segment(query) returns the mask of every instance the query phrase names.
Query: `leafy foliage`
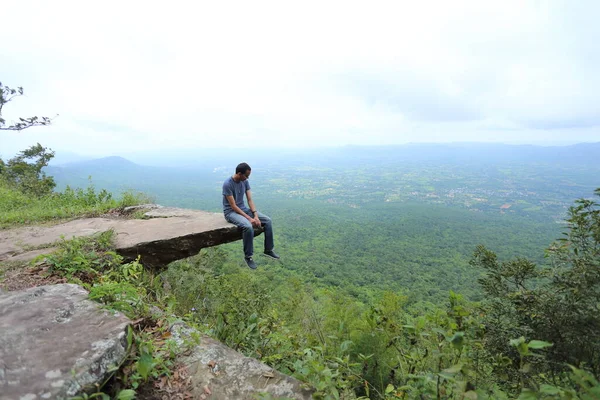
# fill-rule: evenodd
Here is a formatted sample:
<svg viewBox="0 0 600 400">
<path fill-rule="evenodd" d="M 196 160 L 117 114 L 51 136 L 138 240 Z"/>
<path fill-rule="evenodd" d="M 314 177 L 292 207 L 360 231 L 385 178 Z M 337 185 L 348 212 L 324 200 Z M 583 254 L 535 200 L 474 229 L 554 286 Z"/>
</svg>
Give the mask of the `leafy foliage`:
<svg viewBox="0 0 600 400">
<path fill-rule="evenodd" d="M 513 383 L 518 375 L 516 368 L 522 368 L 517 360 L 523 355 L 520 345 L 515 347 L 518 351 L 508 349 L 506 345 L 512 337 L 526 337 L 540 339 L 554 344 L 548 350 L 545 358 L 536 359 L 529 369 L 534 373 L 550 373 L 553 379 L 562 374 L 568 364 L 588 369 L 597 377 L 600 373 L 600 315 L 598 307 L 600 303 L 600 210 L 597 203 L 591 200 L 580 199 L 568 211 L 568 229 L 563 238 L 552 244 L 547 251 L 550 268 L 539 268 L 532 262 L 522 259 L 499 263 L 494 253 L 482 247 L 478 247 L 471 264 L 486 269 L 487 273 L 480 281 L 488 297 L 483 307 L 487 338 L 486 343 L 494 353 L 504 353 L 514 361 L 507 368 L 501 367 Z"/>
<path fill-rule="evenodd" d="M 56 220 L 80 216 L 94 216 L 102 214 L 112 209 L 116 209 L 148 202 L 147 196 L 131 192 L 124 192 L 120 198 L 114 198 L 112 194 L 105 190 L 97 191 L 91 183 L 86 189 L 67 187 L 64 191 L 52 193 L 41 197 L 32 197 L 8 184 L 0 178 L 0 228 L 5 228 L 17 225 L 27 225 L 47 221 Z"/>
<path fill-rule="evenodd" d="M 570 211 L 567 241 L 559 241 L 550 247 L 547 254 L 553 268 L 538 268 L 535 263 L 523 257 L 500 264 L 495 254 L 482 246 L 478 247 L 471 262 L 472 267 L 482 268 L 487 272 L 480 281 L 487 296 L 482 304 L 471 303 L 458 294 L 450 293 L 446 308 L 412 301 L 407 297 L 394 292 L 373 292 L 368 301 L 358 301 L 341 288 L 320 288 L 286 276 L 290 272 L 275 266 L 251 273 L 228 263 L 228 258 L 214 248 L 195 258 L 172 265 L 163 277 L 178 301 L 187 302 L 185 309 L 213 334 L 218 333 L 220 339 L 253 357 L 257 357 L 283 371 L 310 382 L 319 398 L 346 398 L 349 393 L 380 398 L 442 398 L 453 399 L 476 398 L 584 398 L 598 389 L 594 370 L 590 367 L 599 342 L 591 331 L 576 338 L 578 313 L 585 311 L 572 304 L 569 309 L 577 312 L 562 316 L 558 326 L 552 319 L 573 301 L 564 293 L 594 292 L 593 270 L 597 267 L 597 236 L 598 216 L 595 203 L 580 199 Z M 555 289 L 557 283 L 572 282 L 578 290 Z M 584 321 L 591 322 L 597 317 L 592 306 Z M 557 331 L 570 340 L 561 342 L 555 335 Z M 222 305 L 227 319 L 216 311 Z M 560 302 L 556 304 L 551 295 L 557 295 Z M 592 296 L 589 304 L 599 304 Z M 585 375 L 585 383 L 576 380 Z M 575 273 L 572 266 L 583 268 Z M 576 356 L 583 358 L 572 364 Z M 565 253 L 564 242 L 570 245 Z M 582 346 L 581 352 L 572 346 Z M 228 329 L 223 329 L 225 319 Z"/>
<path fill-rule="evenodd" d="M 64 236 L 58 244 L 58 250 L 51 254 L 38 257 L 38 259 L 45 259 L 49 266 L 49 273 L 59 272 L 69 278 L 76 278 L 84 282 L 88 282 L 99 276 L 102 272 L 107 271 L 120 263 L 123 259 L 110 249 L 115 231 L 107 231 L 91 237 L 75 237 L 70 240 L 66 240 Z"/>
<path fill-rule="evenodd" d="M 150 305 L 156 305 L 168 310 L 169 306 L 167 299 L 158 295 L 161 291 L 152 273 L 144 268 L 138 259 L 125 264 L 120 256 L 114 252 L 114 231 L 107 231 L 90 237 L 79 237 L 68 240 L 62 239 L 58 245 L 59 249 L 51 254 L 40 256 L 49 267 L 48 273 L 63 276 L 70 282 L 81 284 L 89 290 L 89 298 L 102 304 L 108 309 L 122 312 L 137 323 L 128 332 L 128 357 L 109 380 L 95 389 L 95 393 L 82 395 L 80 399 L 103 398 L 131 399 L 135 397 L 137 390 L 145 384 L 162 376 L 169 375 L 174 366 L 174 343 L 163 340 L 169 336 L 168 331 L 169 324 L 159 315 L 152 315 L 149 311 Z"/>
<path fill-rule="evenodd" d="M 53 178 L 46 176 L 42 169 L 48 165 L 48 161 L 54 156 L 54 152 L 49 150 L 38 143 L 38 144 L 20 152 L 17 156 L 5 162 L 0 159 L 0 179 L 25 194 L 31 196 L 40 197 L 50 194 L 56 185 Z"/>
</svg>

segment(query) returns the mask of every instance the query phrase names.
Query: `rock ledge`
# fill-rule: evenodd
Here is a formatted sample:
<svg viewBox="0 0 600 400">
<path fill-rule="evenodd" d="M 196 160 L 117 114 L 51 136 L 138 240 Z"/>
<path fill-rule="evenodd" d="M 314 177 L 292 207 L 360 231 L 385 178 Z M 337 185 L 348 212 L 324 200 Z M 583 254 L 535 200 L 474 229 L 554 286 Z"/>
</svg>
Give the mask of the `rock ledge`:
<svg viewBox="0 0 600 400">
<path fill-rule="evenodd" d="M 52 226 L 33 226 L 0 231 L 0 262 L 27 261 L 42 253 L 52 252 L 52 245 L 63 238 L 69 239 L 75 236 L 87 236 L 112 229 L 116 232 L 116 249 L 127 261 L 135 259 L 140 254 L 143 265 L 159 268 L 173 261 L 194 255 L 204 248 L 240 240 L 242 236 L 239 229 L 225 220 L 222 213 L 213 213 L 197 210 L 163 207 L 155 205 L 143 205 L 150 210 L 144 213 L 145 219 L 83 218 Z M 254 234 L 258 235 L 263 232 L 257 229 Z"/>
</svg>

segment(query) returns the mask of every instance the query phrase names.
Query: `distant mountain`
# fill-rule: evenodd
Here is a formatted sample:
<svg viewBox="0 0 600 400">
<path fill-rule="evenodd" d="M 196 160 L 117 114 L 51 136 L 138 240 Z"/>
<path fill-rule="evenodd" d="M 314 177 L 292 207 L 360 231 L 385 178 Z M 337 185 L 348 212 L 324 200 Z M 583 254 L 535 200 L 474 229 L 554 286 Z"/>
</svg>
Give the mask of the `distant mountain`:
<svg viewBox="0 0 600 400">
<path fill-rule="evenodd" d="M 110 156 L 106 157 L 82 161 L 72 162 L 62 165 L 62 167 L 71 168 L 84 169 L 88 168 L 99 169 L 97 168 L 106 169 L 120 169 L 118 168 L 131 169 L 140 168 L 141 166 L 120 156 Z"/>
<path fill-rule="evenodd" d="M 115 188 L 115 182 L 120 182 L 120 186 L 127 185 L 133 181 L 143 180 L 148 175 L 148 168 L 152 169 L 154 167 L 145 167 L 134 163 L 122 157 L 115 156 L 107 157 L 83 161 L 73 162 L 56 166 L 49 166 L 44 169 L 47 175 L 53 176 L 58 184 L 58 189 L 64 188 L 67 184 L 73 186 L 84 187 L 88 186 L 90 176 L 94 184 L 98 186 Z"/>
<path fill-rule="evenodd" d="M 107 157 L 55 166 L 48 166 L 43 170 L 47 175 L 53 176 L 57 184 L 57 190 L 62 190 L 67 186 L 85 188 L 92 184 L 99 189 L 106 189 L 116 194 L 127 190 L 140 191 L 152 194 L 158 187 L 168 191 L 175 189 L 185 192 L 185 188 L 198 186 L 199 181 L 215 180 L 211 168 L 204 171 L 140 165 L 125 158 L 117 156 Z"/>
</svg>

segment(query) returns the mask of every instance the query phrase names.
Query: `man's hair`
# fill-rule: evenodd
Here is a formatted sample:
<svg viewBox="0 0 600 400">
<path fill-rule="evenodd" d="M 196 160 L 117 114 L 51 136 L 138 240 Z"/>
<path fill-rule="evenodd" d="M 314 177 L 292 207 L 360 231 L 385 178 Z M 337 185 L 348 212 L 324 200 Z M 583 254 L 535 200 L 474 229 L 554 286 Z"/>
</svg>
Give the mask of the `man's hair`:
<svg viewBox="0 0 600 400">
<path fill-rule="evenodd" d="M 246 163 L 240 163 L 236 168 L 236 174 L 239 173 L 246 174 L 247 171 L 251 171 L 251 167 Z"/>
</svg>

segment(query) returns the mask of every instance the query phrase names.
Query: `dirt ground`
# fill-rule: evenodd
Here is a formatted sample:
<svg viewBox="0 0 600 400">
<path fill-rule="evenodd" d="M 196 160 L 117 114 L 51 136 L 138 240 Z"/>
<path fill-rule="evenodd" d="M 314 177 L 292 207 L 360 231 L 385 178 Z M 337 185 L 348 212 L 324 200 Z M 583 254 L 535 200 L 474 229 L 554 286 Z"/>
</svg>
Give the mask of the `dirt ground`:
<svg viewBox="0 0 600 400">
<path fill-rule="evenodd" d="M 65 278 L 52 275 L 48 273 L 48 267 L 44 265 L 36 265 L 32 266 L 27 263 L 12 263 L 8 265 L 0 263 L 0 288 L 4 291 L 15 291 L 40 286 L 52 284 L 67 283 Z"/>
</svg>

